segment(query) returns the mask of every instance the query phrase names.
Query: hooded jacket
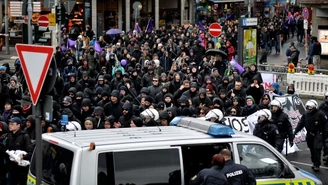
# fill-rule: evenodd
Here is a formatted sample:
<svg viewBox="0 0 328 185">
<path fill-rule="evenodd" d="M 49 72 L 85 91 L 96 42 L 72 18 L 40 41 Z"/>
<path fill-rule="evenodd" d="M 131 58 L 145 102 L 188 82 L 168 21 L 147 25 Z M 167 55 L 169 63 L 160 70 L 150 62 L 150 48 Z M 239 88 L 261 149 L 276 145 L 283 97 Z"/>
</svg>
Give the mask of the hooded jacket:
<svg viewBox="0 0 328 185">
<path fill-rule="evenodd" d="M 113 90 L 111 94 L 111 96 L 117 97 L 117 99 L 118 99 L 116 103 L 115 103 L 111 101 L 105 104 L 104 108 L 104 112 L 106 116 L 112 115 L 114 116 L 116 121 L 119 120 L 119 119 L 122 114 L 122 108 L 123 104 L 120 102 L 120 98 L 119 91 L 117 90 Z"/>
<path fill-rule="evenodd" d="M 132 114 L 134 113 L 133 109 L 133 105 L 132 104 L 127 102 L 123 104 L 121 112 L 122 111 L 125 109 L 129 110 L 127 111 L 129 112 L 125 115 L 124 116 L 122 112 L 122 116 L 120 116 L 119 121 L 121 123 L 121 127 L 130 127 L 131 120 L 132 120 L 136 117 Z"/>
<path fill-rule="evenodd" d="M 260 100 L 263 94 L 264 94 L 264 90 L 263 86 L 259 83 L 258 82 L 258 86 L 260 87 L 252 86 L 252 84 L 251 84 L 247 87 L 246 94 L 252 96 L 254 98 L 254 102 L 253 103 L 258 105 L 260 102 Z M 254 81 L 255 80 L 260 81 L 259 76 L 257 75 L 255 75 L 252 80 L 253 83 Z"/>
<path fill-rule="evenodd" d="M 193 107 L 198 108 L 199 108 L 200 104 L 204 105 L 208 107 L 212 101 L 211 100 L 208 96 L 207 98 L 206 89 L 202 88 L 199 90 L 199 94 L 198 97 L 195 97 L 192 102 L 193 102 Z M 203 98 L 200 97 L 201 94 L 205 94 L 205 97 Z"/>
<path fill-rule="evenodd" d="M 259 79 L 258 83 L 261 84 L 263 81 L 261 74 L 261 73 L 258 72 L 256 65 L 253 66 L 255 66 L 255 70 L 254 71 L 250 70 L 249 71 L 242 74 L 243 79 L 244 78 L 247 78 L 248 80 L 248 84 L 246 85 L 249 85 L 253 83 L 252 78 L 253 80 L 255 76 L 258 76 L 258 81 Z"/>
</svg>

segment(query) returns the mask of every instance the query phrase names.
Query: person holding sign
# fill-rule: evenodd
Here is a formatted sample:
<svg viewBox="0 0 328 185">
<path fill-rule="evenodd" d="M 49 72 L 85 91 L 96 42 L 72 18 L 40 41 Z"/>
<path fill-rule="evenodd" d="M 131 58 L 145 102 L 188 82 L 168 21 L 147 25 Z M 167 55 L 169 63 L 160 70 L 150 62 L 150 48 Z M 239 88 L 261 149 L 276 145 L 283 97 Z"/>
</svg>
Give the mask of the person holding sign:
<svg viewBox="0 0 328 185">
<path fill-rule="evenodd" d="M 278 143 L 278 151 L 281 152 L 282 152 L 285 139 L 287 139 L 288 137 L 290 146 L 291 148 L 293 145 L 294 136 L 293 134 L 293 130 L 292 126 L 290 122 L 287 114 L 283 112 L 283 108 L 281 102 L 277 100 L 274 99 L 271 103 L 271 107 L 272 117 L 273 122 L 277 127 L 281 137 L 279 138 Z"/>
</svg>

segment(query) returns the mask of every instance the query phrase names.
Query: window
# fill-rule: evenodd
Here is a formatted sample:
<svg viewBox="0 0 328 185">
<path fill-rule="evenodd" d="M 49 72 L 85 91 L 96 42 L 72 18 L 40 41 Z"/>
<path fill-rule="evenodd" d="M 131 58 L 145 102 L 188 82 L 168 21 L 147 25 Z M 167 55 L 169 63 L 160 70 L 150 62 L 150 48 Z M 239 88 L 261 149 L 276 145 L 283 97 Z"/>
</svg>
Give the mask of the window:
<svg viewBox="0 0 328 185">
<path fill-rule="evenodd" d="M 223 149 L 230 149 L 231 151 L 231 143 L 217 143 L 213 144 L 191 145 L 185 145 L 181 146 L 182 150 L 184 170 L 185 185 L 189 184 L 191 178 L 195 176 L 200 171 L 205 168 L 210 168 L 211 164 L 212 156 L 219 153 Z"/>
<path fill-rule="evenodd" d="M 133 184 L 137 185 L 150 184 L 175 184 L 174 182 L 178 181 L 181 182 L 180 163 L 179 151 L 176 147 L 171 149 L 161 149 L 151 150 L 133 151 L 123 152 L 103 153 L 99 154 L 98 165 L 98 185 L 109 184 L 113 185 L 116 184 Z"/>
<path fill-rule="evenodd" d="M 241 164 L 246 166 L 250 169 L 253 174 L 257 179 L 270 178 L 278 178 L 282 175 L 284 168 L 283 162 L 273 153 L 268 149 L 264 146 L 255 144 L 238 144 L 238 150 L 240 158 Z"/>
<path fill-rule="evenodd" d="M 72 166 L 72 164 L 74 153 L 71 151 L 61 147 L 52 144 L 45 141 L 43 141 L 43 154 L 42 152 L 43 158 L 42 167 L 43 171 L 42 176 L 43 174 L 43 180 L 49 184 L 54 184 L 69 185 Z M 32 174 L 36 177 L 36 156 L 34 152 L 34 154 L 31 163 L 30 169 Z"/>
</svg>

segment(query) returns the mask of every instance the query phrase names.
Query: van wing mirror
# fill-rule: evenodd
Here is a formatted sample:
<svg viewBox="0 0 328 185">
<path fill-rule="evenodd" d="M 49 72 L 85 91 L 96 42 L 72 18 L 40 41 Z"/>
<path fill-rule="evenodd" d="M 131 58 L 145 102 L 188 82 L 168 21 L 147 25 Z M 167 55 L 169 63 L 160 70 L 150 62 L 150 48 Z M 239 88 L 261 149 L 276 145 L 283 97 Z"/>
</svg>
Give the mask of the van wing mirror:
<svg viewBox="0 0 328 185">
<path fill-rule="evenodd" d="M 292 171 L 288 166 L 289 165 L 283 164 L 283 168 L 281 174 L 280 173 L 280 178 L 295 178 L 295 175 Z"/>
</svg>

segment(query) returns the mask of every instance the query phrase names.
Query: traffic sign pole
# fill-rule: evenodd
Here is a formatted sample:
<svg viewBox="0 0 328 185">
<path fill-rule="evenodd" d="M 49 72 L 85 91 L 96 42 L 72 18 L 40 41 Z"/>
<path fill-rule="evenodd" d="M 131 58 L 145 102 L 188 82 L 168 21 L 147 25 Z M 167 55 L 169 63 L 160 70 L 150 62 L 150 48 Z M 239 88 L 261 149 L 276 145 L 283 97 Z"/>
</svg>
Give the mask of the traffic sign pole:
<svg viewBox="0 0 328 185">
<path fill-rule="evenodd" d="M 35 151 L 36 159 L 39 159 L 34 161 L 36 161 L 36 185 L 41 185 L 43 177 L 42 174 L 42 157 L 43 159 L 42 152 L 42 135 L 41 116 L 41 111 L 40 102 L 39 102 L 35 105 L 33 105 L 32 110 L 32 114 L 35 115 L 35 122 L 36 140 Z"/>
<path fill-rule="evenodd" d="M 28 5 L 27 9 L 28 15 L 28 44 L 33 44 L 32 37 L 32 15 L 33 11 L 32 4 L 32 0 L 28 0 Z"/>
<path fill-rule="evenodd" d="M 6 33 L 5 38 L 5 42 L 6 54 L 9 54 L 9 39 L 8 28 L 9 24 L 8 13 L 8 0 L 5 0 L 5 35 Z"/>
</svg>

